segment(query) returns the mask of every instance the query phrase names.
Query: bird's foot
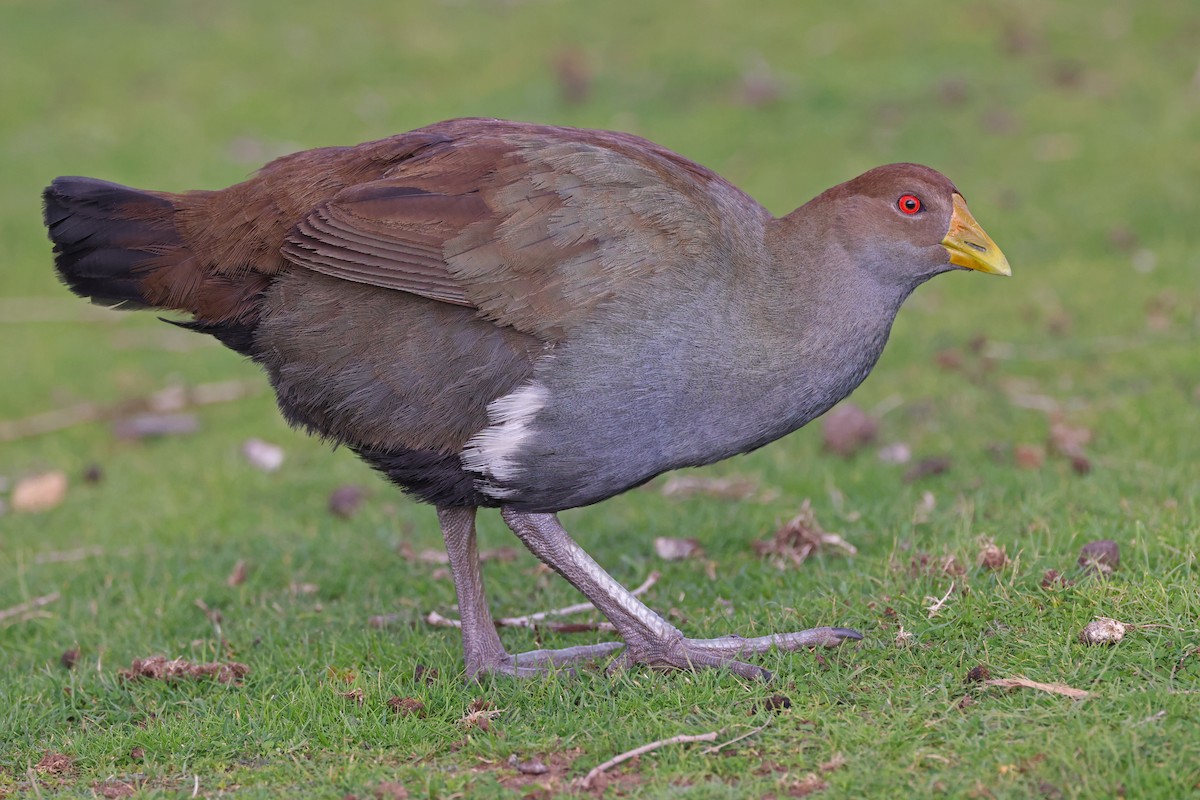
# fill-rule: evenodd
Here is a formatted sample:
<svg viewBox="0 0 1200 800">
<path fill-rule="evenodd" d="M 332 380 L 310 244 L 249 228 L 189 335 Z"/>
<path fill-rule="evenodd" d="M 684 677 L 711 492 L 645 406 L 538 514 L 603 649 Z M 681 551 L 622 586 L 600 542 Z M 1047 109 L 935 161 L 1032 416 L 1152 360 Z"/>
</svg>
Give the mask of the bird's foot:
<svg viewBox="0 0 1200 800">
<path fill-rule="evenodd" d="M 598 644 L 574 646 L 566 648 L 534 650 L 512 655 L 502 652 L 493 656 L 475 659 L 468 666 L 468 677 L 478 680 L 485 675 L 502 675 L 519 678 L 534 678 L 565 670 L 570 672 L 574 665 L 600 659 L 617 652 L 625 646 L 623 642 L 606 642 Z"/>
<path fill-rule="evenodd" d="M 785 650 L 820 647 L 835 647 L 849 640 L 860 640 L 863 636 L 858 631 L 846 628 L 823 627 L 796 632 L 749 638 L 733 635 L 710 639 L 690 639 L 681 637 L 674 639 L 631 642 L 622 657 L 614 662 L 614 666 L 629 666 L 639 664 L 657 667 L 692 670 L 703 668 L 725 668 L 744 678 L 768 681 L 773 677 L 771 672 L 755 665 L 737 660 L 741 657 L 765 652 L 774 648 Z"/>
</svg>

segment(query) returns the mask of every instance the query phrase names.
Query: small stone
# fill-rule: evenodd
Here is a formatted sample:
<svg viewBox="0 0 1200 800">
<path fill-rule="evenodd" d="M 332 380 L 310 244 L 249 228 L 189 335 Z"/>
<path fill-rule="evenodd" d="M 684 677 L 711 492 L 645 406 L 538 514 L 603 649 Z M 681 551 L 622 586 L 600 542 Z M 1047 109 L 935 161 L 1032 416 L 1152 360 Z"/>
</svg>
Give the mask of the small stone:
<svg viewBox="0 0 1200 800">
<path fill-rule="evenodd" d="M 242 455 L 252 466 L 265 472 L 274 472 L 282 466 L 284 459 L 284 452 L 282 448 L 253 437 L 242 444 Z"/>
<path fill-rule="evenodd" d="M 844 457 L 849 457 L 865 445 L 873 441 L 878 433 L 879 426 L 878 422 L 857 406 L 851 403 L 842 403 L 826 414 L 822 420 L 822 429 L 825 449 Z"/>
<path fill-rule="evenodd" d="M 510 759 L 510 763 L 519 773 L 527 775 L 540 775 L 548 773 L 551 769 L 539 758 L 535 757 L 531 759 L 523 761 L 517 759 L 515 753 Z"/>
<path fill-rule="evenodd" d="M 1086 645 L 1108 645 L 1115 644 L 1121 641 L 1127 631 L 1128 626 L 1116 620 L 1105 617 L 1100 617 L 1087 624 L 1080 634 L 1080 640 Z"/>
<path fill-rule="evenodd" d="M 65 497 L 68 481 L 66 473 L 61 471 L 52 471 L 22 479 L 15 484 L 11 497 L 11 505 L 15 512 L 36 512 L 50 509 L 60 504 Z"/>
<path fill-rule="evenodd" d="M 910 446 L 903 442 L 896 442 L 881 447 L 878 452 L 878 457 L 883 463 L 894 464 L 905 464 L 911 461 L 912 457 L 912 452 Z"/>
</svg>

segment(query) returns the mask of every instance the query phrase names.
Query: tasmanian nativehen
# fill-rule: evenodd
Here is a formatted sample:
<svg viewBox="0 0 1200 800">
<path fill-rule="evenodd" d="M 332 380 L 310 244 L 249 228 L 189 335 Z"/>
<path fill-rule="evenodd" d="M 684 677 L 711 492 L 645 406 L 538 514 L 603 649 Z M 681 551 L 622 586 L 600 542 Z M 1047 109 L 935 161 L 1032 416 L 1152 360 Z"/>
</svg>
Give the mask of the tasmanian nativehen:
<svg viewBox="0 0 1200 800">
<path fill-rule="evenodd" d="M 862 635 L 847 628 L 821 628 L 756 638 L 690 639 L 610 577 L 563 529 L 555 512 L 604 500 L 675 468 L 707 464 L 763 446 L 816 418 L 856 388 L 876 363 L 901 303 L 922 281 L 956 268 L 1009 276 L 1008 261 L 975 221 L 953 183 L 932 168 L 911 164 L 881 166 L 832 188 L 780 219 L 707 168 L 630 134 L 463 118 L 353 147 L 319 148 L 276 159 L 247 181 L 219 191 L 147 192 L 90 178 L 60 177 L 44 191 L 44 213 L 59 275 L 73 292 L 107 306 L 176 310 L 192 316 L 182 326 L 211 336 L 263 366 L 290 423 L 350 448 L 406 492 L 436 507 L 457 591 L 467 674 L 536 675 L 547 668 L 623 651 L 625 662 L 677 668 L 724 667 L 749 678 L 771 674 L 739 659 L 768 649 L 834 645 Z M 509 655 L 500 642 L 486 602 L 476 550 L 475 515 L 480 507 L 498 507 L 505 522 L 530 551 L 570 582 L 610 620 L 623 641 Z"/>
</svg>

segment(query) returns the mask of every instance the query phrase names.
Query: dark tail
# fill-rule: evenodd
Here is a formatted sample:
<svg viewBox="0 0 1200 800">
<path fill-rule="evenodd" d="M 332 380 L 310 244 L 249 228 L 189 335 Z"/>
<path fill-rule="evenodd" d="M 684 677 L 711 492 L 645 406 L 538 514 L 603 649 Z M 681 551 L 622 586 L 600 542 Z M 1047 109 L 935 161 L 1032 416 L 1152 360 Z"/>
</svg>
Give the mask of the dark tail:
<svg viewBox="0 0 1200 800">
<path fill-rule="evenodd" d="M 55 261 L 59 277 L 72 291 L 99 304 L 128 308 L 147 308 L 155 305 L 146 291 L 145 278 L 157 260 L 183 247 L 173 224 L 174 205 L 165 197 L 94 179 L 78 177 L 59 177 L 44 192 L 44 220 L 54 245 Z"/>
<path fill-rule="evenodd" d="M 98 304 L 131 309 L 143 308 L 172 309 L 195 314 L 195 322 L 175 323 L 214 336 L 232 348 L 248 355 L 257 317 L 259 300 L 268 280 L 264 275 L 245 270 L 236 275 L 223 273 L 194 254 L 176 227 L 176 205 L 190 197 L 138 190 L 105 181 L 81 177 L 58 177 L 43 192 L 44 218 L 53 246 L 58 277 L 74 292 Z"/>
</svg>

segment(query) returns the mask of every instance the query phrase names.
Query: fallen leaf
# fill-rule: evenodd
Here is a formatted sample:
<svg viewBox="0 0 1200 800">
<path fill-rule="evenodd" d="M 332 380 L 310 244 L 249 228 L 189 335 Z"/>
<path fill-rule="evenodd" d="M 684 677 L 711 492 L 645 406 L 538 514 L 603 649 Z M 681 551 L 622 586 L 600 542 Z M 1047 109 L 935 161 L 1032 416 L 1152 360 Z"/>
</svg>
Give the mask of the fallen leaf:
<svg viewBox="0 0 1200 800">
<path fill-rule="evenodd" d="M 1093 435 L 1092 431 L 1085 427 L 1071 425 L 1061 420 L 1056 420 L 1051 425 L 1048 440 L 1052 450 L 1067 457 L 1082 456 L 1084 447 L 1091 442 Z"/>
<path fill-rule="evenodd" d="M 784 782 L 781 786 L 788 796 L 794 798 L 802 798 L 823 791 L 829 787 L 829 783 L 821 778 L 815 773 L 810 773 L 798 781 Z"/>
<path fill-rule="evenodd" d="M 987 666 L 981 664 L 971 668 L 966 675 L 965 682 L 970 683 L 978 683 L 990 680 L 990 671 Z"/>
<path fill-rule="evenodd" d="M 73 767 L 73 759 L 64 754 L 47 750 L 35 766 L 36 771 L 43 774 L 62 774 L 70 772 Z"/>
<path fill-rule="evenodd" d="M 967 571 L 966 567 L 952 554 L 935 556 L 920 550 L 910 558 L 907 569 L 909 575 L 914 577 L 923 576 L 930 576 L 935 577 L 946 576 L 956 578 L 965 575 Z"/>
<path fill-rule="evenodd" d="M 825 532 L 817 521 L 810 500 L 805 498 L 798 514 L 777 530 L 771 539 L 753 542 L 753 547 L 758 555 L 768 557 L 777 568 L 783 569 L 790 564 L 798 567 L 815 551 L 823 549 L 837 549 L 847 555 L 855 555 L 858 550 L 837 534 Z"/>
<path fill-rule="evenodd" d="M 357 688 L 343 693 L 339 693 L 342 698 L 351 701 L 360 706 L 364 703 L 365 697 L 364 691 L 360 688 Z"/>
<path fill-rule="evenodd" d="M 406 697 L 392 696 L 387 702 L 388 707 L 395 713 L 401 716 L 410 716 L 425 717 L 425 704 L 420 700 L 413 697 Z"/>
<path fill-rule="evenodd" d="M 226 579 L 226 585 L 231 588 L 239 586 L 245 581 L 247 574 L 247 565 L 245 559 L 239 559 L 235 564 L 230 573 Z"/>
<path fill-rule="evenodd" d="M 948 371 L 956 371 L 962 368 L 963 362 L 963 358 L 961 352 L 953 347 L 939 351 L 935 356 L 935 362 L 939 367 Z"/>
<path fill-rule="evenodd" d="M 1086 544 L 1082 547 L 1077 563 L 1083 570 L 1106 576 L 1110 574 L 1119 567 L 1120 563 L 1119 545 L 1113 540 L 1096 540 Z"/>
<path fill-rule="evenodd" d="M 406 788 L 398 782 L 384 781 L 377 785 L 374 790 L 374 795 L 377 800 L 407 800 L 409 794 Z"/>
<path fill-rule="evenodd" d="M 693 557 L 699 557 L 704 553 L 697 539 L 691 538 L 687 539 L 666 537 L 655 537 L 654 542 L 655 553 L 658 557 L 668 561 L 682 560 Z"/>
<path fill-rule="evenodd" d="M 792 707 L 792 702 L 788 696 L 776 693 L 772 695 L 763 701 L 761 705 L 755 708 L 755 711 L 760 710 L 777 713 Z"/>
<path fill-rule="evenodd" d="M 346 519 L 353 517 L 361 508 L 366 497 L 366 491 L 363 487 L 356 485 L 344 485 L 335 489 L 330 495 L 328 505 L 330 512 L 336 516 Z"/>
<path fill-rule="evenodd" d="M 496 709 L 492 703 L 482 698 L 477 698 L 470 703 L 466 714 L 459 721 L 463 727 L 469 729 L 475 727 L 484 732 L 490 731 L 490 720 L 502 713 L 504 709 Z"/>
<path fill-rule="evenodd" d="M 832 772 L 837 770 L 844 766 L 848 761 L 842 753 L 837 752 L 827 761 L 822 763 L 819 767 L 820 771 L 825 772 Z"/>
<path fill-rule="evenodd" d="M 195 679 L 205 677 L 214 677 L 219 683 L 239 684 L 244 677 L 250 673 L 249 666 L 235 662 L 217 662 L 196 664 L 183 659 L 169 659 L 160 655 L 144 659 L 134 659 L 130 668 L 121 670 L 117 673 L 122 680 L 129 681 L 147 679 L 169 682 L 180 679 Z"/>
<path fill-rule="evenodd" d="M 254 467 L 265 472 L 273 472 L 279 469 L 284 461 L 284 452 L 281 447 L 253 437 L 242 444 L 242 456 Z"/>
<path fill-rule="evenodd" d="M 1088 692 L 1062 684 L 1054 683 L 1044 683 L 1030 680 L 1022 677 L 1015 678 L 993 679 L 986 681 L 987 685 L 1003 688 L 1028 688 L 1049 693 L 1057 694 L 1075 699 L 1084 699 L 1090 696 Z"/>
<path fill-rule="evenodd" d="M 1005 549 L 989 539 L 982 539 L 980 543 L 980 551 L 977 557 L 977 562 L 982 568 L 994 571 L 998 571 L 1004 568 L 1010 563 Z"/>
<path fill-rule="evenodd" d="M 74 647 L 66 650 L 60 655 L 60 664 L 67 669 L 72 669 L 76 664 L 80 655 L 80 651 L 78 647 Z"/>
<path fill-rule="evenodd" d="M 923 459 L 907 470 L 903 477 L 904 482 L 911 483 L 925 478 L 942 474 L 948 471 L 952 465 L 952 459 L 946 456 L 938 456 Z"/>
<path fill-rule="evenodd" d="M 558 86 L 560 99 L 567 105 L 577 105 L 586 101 L 591 92 L 593 77 L 592 70 L 578 48 L 560 50 L 551 63 Z"/>
<path fill-rule="evenodd" d="M 1074 582 L 1066 578 L 1054 569 L 1048 569 L 1044 574 L 1040 584 L 1043 589 L 1048 589 L 1052 588 L 1057 584 L 1062 587 L 1072 586 Z"/>
<path fill-rule="evenodd" d="M 124 798 L 135 796 L 137 790 L 134 785 L 118 780 L 114 779 L 101 783 L 93 784 L 93 790 L 102 797 L 108 800 L 120 800 Z"/>
<path fill-rule="evenodd" d="M 17 481 L 12 491 L 10 501 L 13 510 L 17 512 L 39 512 L 55 507 L 64 500 L 69 481 L 65 472 L 56 470 L 28 477 Z"/>
<path fill-rule="evenodd" d="M 1041 468 L 1045 459 L 1045 451 L 1043 447 L 1033 444 L 1017 444 L 1013 451 L 1014 460 L 1018 468 L 1029 470 L 1036 470 Z"/>
<path fill-rule="evenodd" d="M 854 403 L 843 402 L 828 412 L 822 418 L 823 443 L 826 450 L 844 457 L 849 457 L 866 445 L 874 441 L 879 429 L 879 423 Z"/>
</svg>

